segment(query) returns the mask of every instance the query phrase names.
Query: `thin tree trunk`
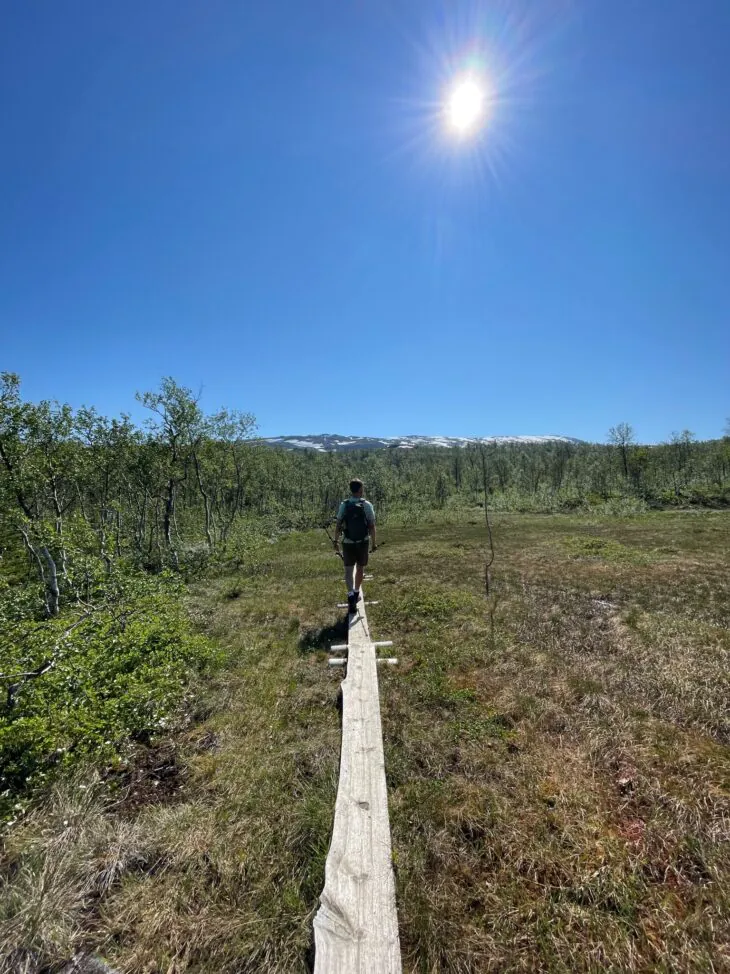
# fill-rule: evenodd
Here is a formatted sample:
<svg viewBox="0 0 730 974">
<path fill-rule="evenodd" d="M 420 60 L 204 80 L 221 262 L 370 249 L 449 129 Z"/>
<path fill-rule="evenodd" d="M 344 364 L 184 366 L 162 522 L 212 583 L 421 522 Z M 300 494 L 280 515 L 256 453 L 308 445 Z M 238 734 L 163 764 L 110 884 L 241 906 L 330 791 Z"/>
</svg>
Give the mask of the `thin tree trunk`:
<svg viewBox="0 0 730 974">
<path fill-rule="evenodd" d="M 625 478 L 628 479 L 629 475 L 628 460 L 628 452 L 626 446 L 623 445 L 621 446 L 622 460 Z"/>
<path fill-rule="evenodd" d="M 84 498 L 82 493 L 81 488 L 78 482 L 75 483 L 79 507 L 85 522 L 88 524 L 90 524 L 88 516 L 85 509 Z"/>
<path fill-rule="evenodd" d="M 54 509 L 56 517 L 55 526 L 56 534 L 58 538 L 61 564 L 61 575 L 67 579 L 67 559 L 63 533 L 63 523 L 61 506 L 58 497 L 56 480 L 54 475 L 51 483 Z M 57 578 L 54 561 L 54 577 Z"/>
<path fill-rule="evenodd" d="M 211 527 L 212 523 L 211 508 L 210 498 L 204 486 L 201 473 L 199 461 L 196 452 L 193 452 L 193 460 L 198 484 L 201 495 L 204 501 L 205 523 L 205 530 L 206 538 L 209 550 L 212 551 L 214 544 Z"/>
<path fill-rule="evenodd" d="M 21 525 L 20 529 L 25 545 L 32 560 L 34 560 L 38 569 L 39 578 L 43 586 L 44 594 L 44 603 L 46 616 L 50 617 L 52 613 L 48 587 L 43 562 L 37 551 L 31 543 L 27 531 Z"/>
<path fill-rule="evenodd" d="M 47 590 L 49 594 L 49 609 L 51 615 L 57 615 L 59 611 L 60 594 L 59 589 L 56 563 L 48 548 L 44 546 L 41 551 L 46 563 L 48 569 Z"/>
<path fill-rule="evenodd" d="M 163 523 L 164 539 L 168 548 L 172 548 L 171 537 L 171 529 L 172 517 L 174 512 L 175 490 L 175 481 L 171 477 L 167 486 L 167 494 L 165 500 L 165 509 Z"/>
</svg>

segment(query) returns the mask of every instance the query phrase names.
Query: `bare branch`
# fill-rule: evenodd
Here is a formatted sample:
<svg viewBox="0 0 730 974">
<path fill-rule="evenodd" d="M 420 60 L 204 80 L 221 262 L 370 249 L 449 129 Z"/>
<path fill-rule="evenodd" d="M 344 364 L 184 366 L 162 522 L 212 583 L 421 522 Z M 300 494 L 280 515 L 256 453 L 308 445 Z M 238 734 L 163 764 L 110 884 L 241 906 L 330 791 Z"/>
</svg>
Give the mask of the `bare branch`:
<svg viewBox="0 0 730 974">
<path fill-rule="evenodd" d="M 6 674 L 0 674 L 0 681 L 11 681 L 7 689 L 7 697 L 6 704 L 9 709 L 15 705 L 15 694 L 26 681 L 40 677 L 55 667 L 61 657 L 61 647 L 70 634 L 82 624 L 91 614 L 93 610 L 89 609 L 85 613 L 63 632 L 56 642 L 51 656 L 47 659 L 36 669 L 10 675 Z"/>
</svg>

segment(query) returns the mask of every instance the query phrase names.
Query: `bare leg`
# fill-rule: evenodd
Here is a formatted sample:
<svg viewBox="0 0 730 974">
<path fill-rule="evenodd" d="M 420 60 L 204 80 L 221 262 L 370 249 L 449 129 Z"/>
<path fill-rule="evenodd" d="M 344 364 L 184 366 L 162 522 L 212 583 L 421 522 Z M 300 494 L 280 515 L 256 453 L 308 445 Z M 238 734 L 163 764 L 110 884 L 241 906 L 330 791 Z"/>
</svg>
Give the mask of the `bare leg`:
<svg viewBox="0 0 730 974">
<path fill-rule="evenodd" d="M 364 572 L 364 566 L 358 564 L 357 569 L 355 575 L 355 588 L 358 592 L 360 589 L 362 584 Z"/>
<path fill-rule="evenodd" d="M 345 579 L 348 593 L 352 591 L 354 586 L 353 583 L 353 579 L 355 568 L 354 566 L 345 566 Z M 359 579 L 362 580 L 362 574 Z"/>
</svg>

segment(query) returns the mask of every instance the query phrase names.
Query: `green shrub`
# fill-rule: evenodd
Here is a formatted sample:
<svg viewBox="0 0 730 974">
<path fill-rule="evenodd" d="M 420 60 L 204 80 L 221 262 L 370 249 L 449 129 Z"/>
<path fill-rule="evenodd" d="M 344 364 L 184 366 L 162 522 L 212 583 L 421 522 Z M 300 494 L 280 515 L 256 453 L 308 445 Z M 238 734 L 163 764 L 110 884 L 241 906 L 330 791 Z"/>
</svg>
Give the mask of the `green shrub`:
<svg viewBox="0 0 730 974">
<path fill-rule="evenodd" d="M 570 555 L 575 558 L 588 558 L 614 562 L 626 561 L 631 562 L 641 562 L 647 560 L 647 555 L 635 548 L 622 544 L 614 539 L 596 536 L 571 535 L 563 539 L 563 545 Z"/>
<path fill-rule="evenodd" d="M 7 592 L 0 608 L 0 671 L 4 677 L 0 702 L 0 817 L 6 816 L 16 801 L 78 763 L 90 760 L 110 761 L 125 751 L 131 739 L 146 740 L 175 720 L 192 674 L 212 664 L 216 658 L 210 642 L 194 632 L 183 603 L 183 585 L 170 576 L 135 576 L 114 579 L 106 600 L 93 610 L 79 609 L 49 621 L 19 619 L 14 602 Z M 54 661 L 49 671 L 35 678 L 11 680 L 7 677 L 37 670 L 47 661 Z"/>
<path fill-rule="evenodd" d="M 697 485 L 692 487 L 684 487 L 677 490 L 671 489 L 666 489 L 659 492 L 658 497 L 660 505 L 672 507 L 687 507 L 696 506 L 700 507 L 721 508 L 730 507 L 730 487 L 721 487 L 717 485 Z"/>
</svg>

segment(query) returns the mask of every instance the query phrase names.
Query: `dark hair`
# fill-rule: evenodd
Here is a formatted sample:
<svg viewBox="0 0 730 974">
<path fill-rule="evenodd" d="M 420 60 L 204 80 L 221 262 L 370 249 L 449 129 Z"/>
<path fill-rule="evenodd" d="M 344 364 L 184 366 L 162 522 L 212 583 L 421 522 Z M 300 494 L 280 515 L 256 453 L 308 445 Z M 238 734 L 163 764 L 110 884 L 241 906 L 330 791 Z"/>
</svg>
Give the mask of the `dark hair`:
<svg viewBox="0 0 730 974">
<path fill-rule="evenodd" d="M 351 493 L 354 494 L 358 493 L 364 486 L 362 481 L 358 479 L 351 480 L 349 485 Z"/>
</svg>

